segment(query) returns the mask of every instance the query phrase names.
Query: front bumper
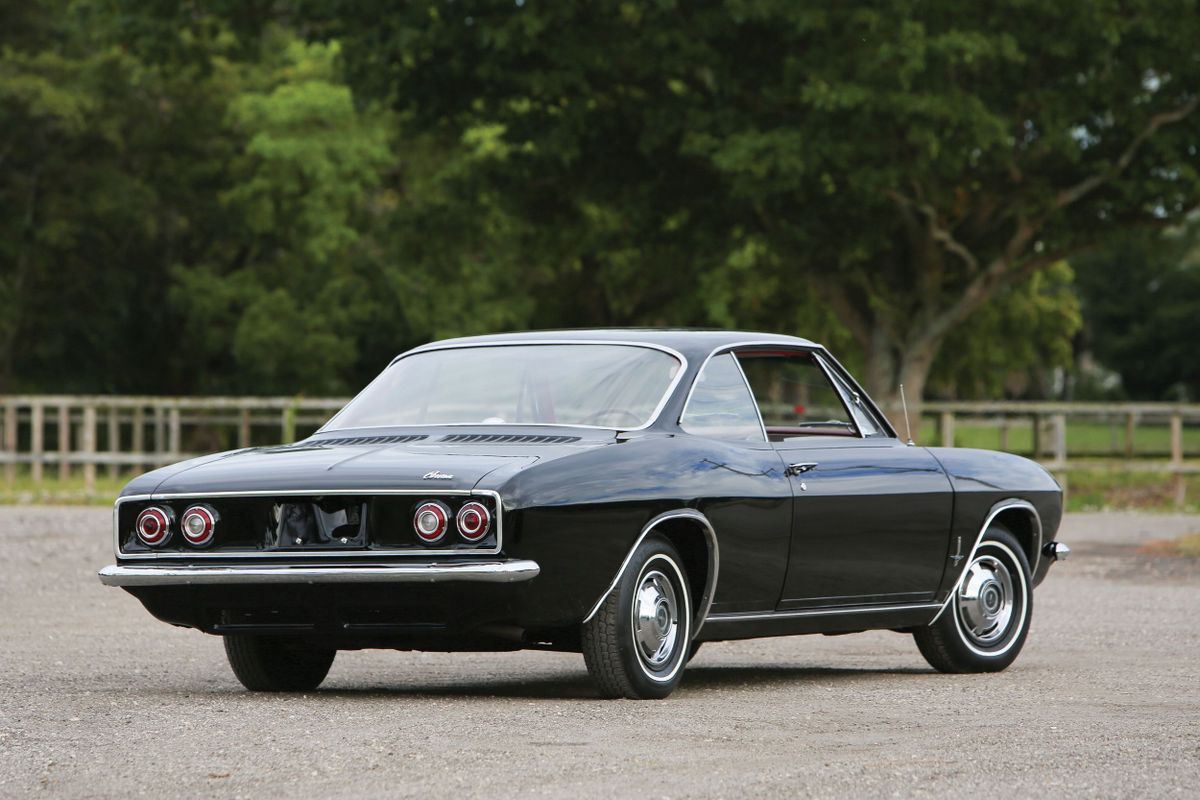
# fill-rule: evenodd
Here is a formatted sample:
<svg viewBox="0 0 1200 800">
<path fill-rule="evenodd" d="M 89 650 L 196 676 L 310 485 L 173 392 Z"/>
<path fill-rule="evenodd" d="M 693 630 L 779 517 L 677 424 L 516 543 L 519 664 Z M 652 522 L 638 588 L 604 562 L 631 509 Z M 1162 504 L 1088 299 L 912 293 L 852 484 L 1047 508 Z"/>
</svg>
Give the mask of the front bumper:
<svg viewBox="0 0 1200 800">
<path fill-rule="evenodd" d="M 189 585 L 273 584 L 406 583 L 471 582 L 510 583 L 530 580 L 539 574 L 539 564 L 530 560 L 513 559 L 486 562 L 327 566 L 267 565 L 239 566 L 127 566 L 119 564 L 107 566 L 99 571 L 99 580 L 106 585 L 123 587 Z"/>
</svg>

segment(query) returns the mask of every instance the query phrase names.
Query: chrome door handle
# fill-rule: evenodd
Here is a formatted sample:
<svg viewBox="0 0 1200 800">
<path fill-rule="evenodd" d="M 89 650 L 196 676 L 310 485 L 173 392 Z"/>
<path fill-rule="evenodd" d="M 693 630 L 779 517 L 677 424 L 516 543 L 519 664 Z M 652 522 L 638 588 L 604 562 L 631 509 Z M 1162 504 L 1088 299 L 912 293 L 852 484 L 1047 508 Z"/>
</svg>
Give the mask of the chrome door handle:
<svg viewBox="0 0 1200 800">
<path fill-rule="evenodd" d="M 797 463 L 789 464 L 785 471 L 785 475 L 790 476 L 797 476 L 816 469 L 818 465 L 817 463 L 810 462 L 808 463 Z"/>
</svg>

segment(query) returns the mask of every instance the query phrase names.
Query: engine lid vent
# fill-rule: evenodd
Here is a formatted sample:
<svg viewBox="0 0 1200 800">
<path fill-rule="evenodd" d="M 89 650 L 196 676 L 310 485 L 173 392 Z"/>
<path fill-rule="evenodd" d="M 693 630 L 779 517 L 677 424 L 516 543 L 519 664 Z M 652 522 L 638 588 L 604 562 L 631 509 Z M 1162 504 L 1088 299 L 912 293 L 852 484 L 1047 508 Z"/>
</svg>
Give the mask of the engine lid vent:
<svg viewBox="0 0 1200 800">
<path fill-rule="evenodd" d="M 368 445 L 409 443 L 426 439 L 428 435 L 420 434 L 412 434 L 408 435 L 400 435 L 380 436 L 316 439 L 310 439 L 289 446 L 298 447 L 309 447 L 329 445 Z"/>
<path fill-rule="evenodd" d="M 443 443 L 469 444 L 524 444 L 537 445 L 562 444 L 580 441 L 581 437 L 575 436 L 557 435 L 511 434 L 453 434 L 444 436 L 439 440 Z"/>
</svg>

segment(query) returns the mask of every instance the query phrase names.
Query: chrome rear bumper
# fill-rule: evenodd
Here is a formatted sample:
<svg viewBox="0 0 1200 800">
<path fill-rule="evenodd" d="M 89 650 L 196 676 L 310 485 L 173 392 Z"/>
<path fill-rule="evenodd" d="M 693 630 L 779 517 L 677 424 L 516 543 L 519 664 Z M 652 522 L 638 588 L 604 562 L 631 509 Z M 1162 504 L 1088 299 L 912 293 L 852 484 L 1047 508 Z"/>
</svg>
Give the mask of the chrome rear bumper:
<svg viewBox="0 0 1200 800">
<path fill-rule="evenodd" d="M 538 575 L 540 568 L 536 562 L 529 560 L 504 560 L 491 562 L 325 566 L 260 565 L 246 566 L 106 566 L 98 572 L 101 583 L 111 586 L 159 586 L 182 585 L 371 583 L 425 583 L 459 581 L 505 583 L 529 580 Z"/>
</svg>

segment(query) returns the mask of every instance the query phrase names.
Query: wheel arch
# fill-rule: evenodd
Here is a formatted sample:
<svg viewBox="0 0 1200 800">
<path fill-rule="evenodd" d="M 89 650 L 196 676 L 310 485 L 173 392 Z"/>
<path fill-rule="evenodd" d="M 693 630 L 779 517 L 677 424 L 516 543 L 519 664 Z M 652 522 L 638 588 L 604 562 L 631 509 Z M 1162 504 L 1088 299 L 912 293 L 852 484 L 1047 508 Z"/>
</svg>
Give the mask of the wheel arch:
<svg viewBox="0 0 1200 800">
<path fill-rule="evenodd" d="M 1011 532 L 1023 549 L 1030 567 L 1031 575 L 1036 573 L 1041 554 L 1043 533 L 1041 519 L 1033 505 L 1023 501 L 1007 501 L 1010 505 L 1003 505 L 985 525 L 980 537 L 993 522 L 1001 523 Z"/>
<path fill-rule="evenodd" d="M 702 627 L 713 601 L 719 570 L 719 548 L 715 530 L 706 516 L 697 510 L 685 508 L 662 513 L 654 517 L 645 525 L 627 553 L 611 582 L 597 600 L 583 619 L 584 624 L 594 617 L 607 597 L 614 591 L 630 564 L 634 553 L 648 535 L 658 533 L 666 537 L 679 551 L 684 563 L 694 608 L 692 631 L 693 640 Z"/>
<path fill-rule="evenodd" d="M 941 606 L 929 624 L 936 623 L 959 590 L 968 565 L 973 561 L 985 534 L 993 522 L 999 522 L 1010 530 L 1026 554 L 1030 569 L 1030 578 L 1035 575 L 1041 555 L 1043 529 L 1040 515 L 1031 501 L 1014 497 L 1001 500 L 993 505 L 986 516 L 965 559 L 960 565 L 958 574 Z"/>
</svg>

